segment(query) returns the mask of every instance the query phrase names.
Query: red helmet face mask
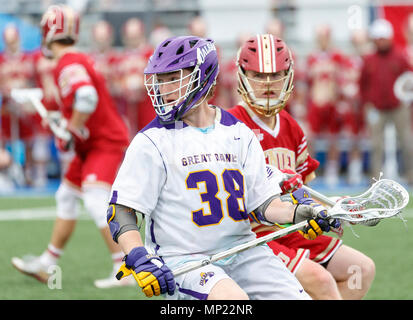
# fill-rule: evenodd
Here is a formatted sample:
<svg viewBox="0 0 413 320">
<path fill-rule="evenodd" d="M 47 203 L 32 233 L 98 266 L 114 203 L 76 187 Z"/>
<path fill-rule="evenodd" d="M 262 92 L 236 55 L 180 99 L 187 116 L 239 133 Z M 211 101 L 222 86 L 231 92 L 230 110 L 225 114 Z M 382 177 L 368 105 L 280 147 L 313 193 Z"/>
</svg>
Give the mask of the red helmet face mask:
<svg viewBox="0 0 413 320">
<path fill-rule="evenodd" d="M 280 112 L 284 107 L 293 89 L 293 80 L 294 76 L 293 63 L 290 50 L 282 40 L 269 34 L 257 35 L 248 39 L 239 50 L 237 62 L 238 66 L 238 91 L 247 105 L 260 115 L 270 117 Z"/>
<path fill-rule="evenodd" d="M 47 10 L 42 17 L 40 25 L 42 33 L 42 50 L 45 55 L 50 57 L 51 54 L 50 49 L 50 45 L 53 41 L 67 39 L 71 39 L 75 43 L 77 42 L 79 33 L 79 29 L 80 19 L 78 14 L 71 8 L 67 6 L 63 5 L 51 5 Z"/>
</svg>

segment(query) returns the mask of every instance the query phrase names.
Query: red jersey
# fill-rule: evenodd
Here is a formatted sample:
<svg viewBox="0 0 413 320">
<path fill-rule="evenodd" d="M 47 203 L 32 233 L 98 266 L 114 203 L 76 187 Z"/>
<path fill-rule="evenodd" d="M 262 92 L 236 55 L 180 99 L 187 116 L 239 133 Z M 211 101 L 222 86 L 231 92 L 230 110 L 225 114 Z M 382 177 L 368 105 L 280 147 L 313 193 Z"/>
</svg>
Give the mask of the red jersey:
<svg viewBox="0 0 413 320">
<path fill-rule="evenodd" d="M 126 118 L 132 135 L 143 128 L 155 118 L 156 114 L 144 85 L 144 69 L 153 51 L 152 47 L 144 45 L 142 48 L 133 50 L 126 50 L 120 55 L 116 66 L 117 70 L 116 81 L 116 85 L 119 89 L 121 96 L 119 103 L 121 105 L 122 113 Z"/>
<path fill-rule="evenodd" d="M 276 127 L 273 131 L 265 125 L 252 111 L 247 111 L 245 107 L 238 105 L 228 111 L 254 131 L 264 151 L 267 163 L 281 169 L 290 169 L 302 175 L 304 181 L 314 178 L 315 174 L 314 172 L 320 163 L 310 156 L 307 149 L 307 140 L 299 124 L 284 109 L 276 115 L 277 121 Z"/>
<path fill-rule="evenodd" d="M 90 53 L 89 55 L 93 60 L 95 64 L 95 69 L 102 74 L 105 80 L 109 90 L 112 96 L 120 95 L 116 87 L 116 68 L 118 61 L 118 56 L 116 50 L 109 50 L 105 52 L 101 52 L 95 51 Z"/>
<path fill-rule="evenodd" d="M 307 80 L 309 88 L 309 99 L 316 105 L 321 107 L 330 104 L 335 104 L 339 96 L 340 71 L 342 60 L 342 56 L 339 52 L 333 51 L 323 51 L 310 54 L 307 58 Z"/>
<path fill-rule="evenodd" d="M 7 105 L 10 98 L 10 93 L 13 88 L 29 88 L 33 86 L 33 73 L 34 71 L 33 66 L 32 55 L 28 53 L 21 52 L 13 54 L 4 53 L 0 54 L 0 90 L 3 97 L 3 104 Z"/>
<path fill-rule="evenodd" d="M 107 89 L 103 76 L 93 68 L 93 62 L 87 55 L 77 52 L 68 52 L 60 58 L 55 69 L 55 81 L 59 89 L 60 101 L 60 108 L 63 115 L 66 119 L 70 119 L 72 114 L 76 90 L 83 86 L 94 86 L 98 95 L 98 102 L 95 110 L 90 116 L 85 125 L 89 131 L 90 135 L 82 149 L 87 150 L 94 147 L 108 149 L 112 147 L 117 149 L 122 148 L 126 148 L 129 142 L 127 127 L 122 120 Z"/>
<path fill-rule="evenodd" d="M 150 57 L 154 51 L 151 46 L 146 46 L 140 49 L 127 50 L 120 54 L 117 61 L 116 68 L 117 72 L 116 76 L 122 96 L 130 102 L 136 102 L 145 99 L 147 95 L 144 83 L 144 70 Z"/>
</svg>

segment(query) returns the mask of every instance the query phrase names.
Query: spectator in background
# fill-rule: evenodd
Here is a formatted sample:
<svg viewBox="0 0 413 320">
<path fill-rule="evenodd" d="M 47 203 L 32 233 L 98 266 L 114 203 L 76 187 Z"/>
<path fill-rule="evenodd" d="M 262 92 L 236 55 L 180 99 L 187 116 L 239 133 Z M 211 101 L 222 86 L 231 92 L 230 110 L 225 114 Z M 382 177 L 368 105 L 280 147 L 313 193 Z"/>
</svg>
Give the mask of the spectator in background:
<svg viewBox="0 0 413 320">
<path fill-rule="evenodd" d="M 206 39 L 208 36 L 208 27 L 207 23 L 203 17 L 199 15 L 197 15 L 189 21 L 187 28 L 188 34 L 191 35 Z M 233 106 L 228 104 L 228 100 L 226 96 L 221 87 L 221 83 L 225 81 L 220 73 L 217 78 L 217 84 L 218 84 L 215 88 L 215 92 L 213 97 L 210 101 L 210 104 L 220 106 L 224 109 L 227 109 Z M 222 61 L 222 57 L 221 50 L 215 42 L 215 45 L 217 52 L 220 65 L 223 65 Z"/>
<path fill-rule="evenodd" d="M 339 168 L 339 156 L 338 139 L 341 128 L 341 118 L 340 111 L 337 104 L 340 98 L 340 74 L 343 57 L 341 53 L 332 47 L 331 38 L 331 26 L 324 24 L 316 26 L 316 43 L 317 47 L 315 51 L 308 55 L 306 64 L 307 92 L 307 118 L 309 126 L 308 139 L 313 153 L 319 149 L 314 142 L 326 140 L 327 144 L 327 156 L 324 173 L 326 183 L 331 186 L 338 184 Z"/>
<path fill-rule="evenodd" d="M 232 106 L 236 105 L 239 101 L 238 84 L 238 79 L 237 72 L 238 68 L 237 61 L 237 55 L 236 55 L 226 61 L 221 63 L 222 72 L 220 72 L 219 76 L 221 80 L 221 91 L 220 100 L 222 105 L 227 106 Z M 235 43 L 237 48 L 241 47 L 253 34 L 246 32 L 239 33 Z"/>
<path fill-rule="evenodd" d="M 19 171 L 18 175 L 13 178 L 21 184 L 32 184 L 33 180 L 33 164 L 35 160 L 32 156 L 33 145 L 35 137 L 35 132 L 32 126 L 33 114 L 26 113 L 22 107 L 11 98 L 11 93 L 12 89 L 20 89 L 33 87 L 33 79 L 34 73 L 32 55 L 21 50 L 20 36 L 17 26 L 13 24 L 8 24 L 3 31 L 3 38 L 5 46 L 4 52 L 0 54 L 0 93 L 2 97 L 1 118 L 1 139 L 11 147 L 14 161 L 24 167 L 24 173 Z"/>
<path fill-rule="evenodd" d="M 362 108 L 360 96 L 359 85 L 358 86 L 362 64 L 362 57 L 369 52 L 369 42 L 367 30 L 363 29 L 352 30 L 350 36 L 351 52 L 343 58 L 343 66 L 341 69 L 341 97 L 339 107 L 343 118 L 341 130 L 342 136 L 347 143 L 348 158 L 347 165 L 347 180 L 350 185 L 357 185 L 362 182 L 363 174 L 363 162 L 362 155 L 363 143 L 365 143 L 367 138 L 366 135 L 364 114 Z"/>
<path fill-rule="evenodd" d="M 149 41 L 151 46 L 155 47 L 160 43 L 166 39 L 172 37 L 173 35 L 172 31 L 166 25 L 162 23 L 157 23 L 151 32 L 149 36 Z"/>
<path fill-rule="evenodd" d="M 130 18 L 124 24 L 122 30 L 122 40 L 125 47 L 120 54 L 117 63 L 116 82 L 121 94 L 123 107 L 121 105 L 122 114 L 127 120 L 132 138 L 136 133 L 147 125 L 156 115 L 152 105 L 151 101 L 146 92 L 143 79 L 143 71 L 149 58 L 152 54 L 153 48 L 148 42 L 145 36 L 145 31 L 143 23 L 139 18 Z"/>
<path fill-rule="evenodd" d="M 103 75 L 105 79 L 111 94 L 114 98 L 120 95 L 115 85 L 114 73 L 117 60 L 117 54 L 114 48 L 113 49 L 114 34 L 112 25 L 108 21 L 100 20 L 93 26 L 92 31 L 92 44 L 90 53 L 90 57 L 94 60 L 95 64 L 95 68 Z"/>
<path fill-rule="evenodd" d="M 403 104 L 395 97 L 393 88 L 396 80 L 402 73 L 409 70 L 409 64 L 404 54 L 393 46 L 393 27 L 389 21 L 382 19 L 375 20 L 370 29 L 370 36 L 374 43 L 375 47 L 375 51 L 365 57 L 360 78 L 360 89 L 361 97 L 367 117 L 367 123 L 371 139 L 371 172 L 372 176 L 378 178 L 382 170 L 384 145 L 384 130 L 386 124 L 394 124 L 402 156 L 405 174 L 409 184 L 413 184 L 413 172 L 412 163 L 413 155 L 411 147 L 411 138 L 410 109 L 407 104 Z"/>
</svg>

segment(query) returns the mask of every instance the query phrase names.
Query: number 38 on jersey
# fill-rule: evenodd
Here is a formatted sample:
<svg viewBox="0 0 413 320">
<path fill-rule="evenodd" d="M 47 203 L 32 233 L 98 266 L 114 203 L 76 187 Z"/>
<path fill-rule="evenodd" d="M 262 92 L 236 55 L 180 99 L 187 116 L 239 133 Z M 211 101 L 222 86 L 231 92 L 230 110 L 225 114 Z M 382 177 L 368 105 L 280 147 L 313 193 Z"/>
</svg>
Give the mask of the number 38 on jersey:
<svg viewBox="0 0 413 320">
<path fill-rule="evenodd" d="M 189 173 L 186 179 L 186 187 L 190 190 L 198 190 L 201 203 L 206 204 L 208 209 L 204 210 L 204 206 L 196 210 L 192 211 L 192 219 L 195 224 L 200 227 L 215 225 L 220 223 L 225 218 L 224 211 L 227 211 L 229 217 L 235 221 L 242 221 L 248 219 L 248 215 L 245 209 L 244 192 L 244 178 L 242 174 L 239 170 L 231 169 L 225 169 L 220 176 L 209 170 L 196 171 Z M 220 192 L 220 185 L 223 185 L 226 193 L 226 198 Z"/>
</svg>

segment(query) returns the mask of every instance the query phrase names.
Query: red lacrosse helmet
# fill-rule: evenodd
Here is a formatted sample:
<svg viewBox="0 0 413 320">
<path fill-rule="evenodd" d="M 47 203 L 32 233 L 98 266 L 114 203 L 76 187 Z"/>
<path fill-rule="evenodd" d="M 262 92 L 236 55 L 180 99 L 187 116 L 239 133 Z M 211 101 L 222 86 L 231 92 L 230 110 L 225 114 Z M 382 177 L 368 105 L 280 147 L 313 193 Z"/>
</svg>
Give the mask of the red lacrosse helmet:
<svg viewBox="0 0 413 320">
<path fill-rule="evenodd" d="M 70 39 L 76 43 L 78 39 L 79 31 L 80 18 L 77 12 L 68 6 L 64 5 L 51 5 L 47 10 L 42 17 L 40 25 L 42 33 L 42 41 L 44 49 L 49 49 L 50 43 L 57 40 Z"/>
<path fill-rule="evenodd" d="M 293 89 L 293 80 L 294 76 L 293 61 L 291 53 L 284 41 L 270 34 L 263 34 L 254 36 L 249 38 L 238 51 L 237 66 L 238 64 L 238 91 L 245 102 L 251 108 L 258 114 L 270 117 L 280 112 L 284 107 Z M 246 75 L 246 71 L 252 71 L 260 75 L 257 78 Z"/>
</svg>

